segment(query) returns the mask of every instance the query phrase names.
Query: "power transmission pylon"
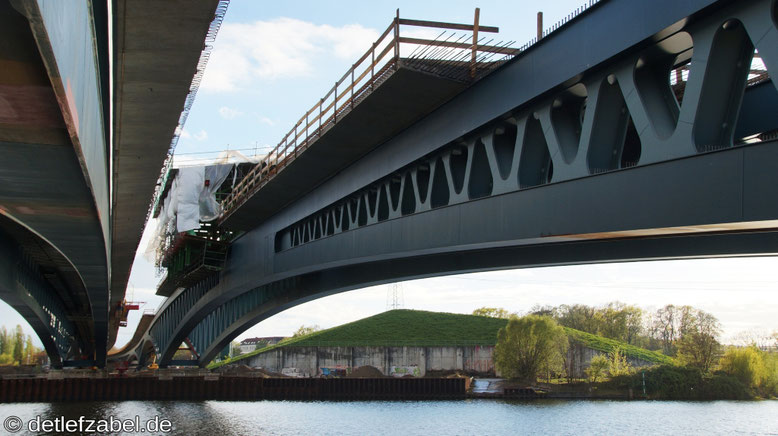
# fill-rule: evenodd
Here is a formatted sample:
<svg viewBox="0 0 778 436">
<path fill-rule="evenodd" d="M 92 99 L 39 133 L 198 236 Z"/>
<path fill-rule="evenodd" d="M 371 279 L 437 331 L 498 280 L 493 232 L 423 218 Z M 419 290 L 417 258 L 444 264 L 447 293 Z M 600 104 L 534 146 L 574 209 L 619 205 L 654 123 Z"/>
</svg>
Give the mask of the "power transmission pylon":
<svg viewBox="0 0 778 436">
<path fill-rule="evenodd" d="M 394 310 L 403 308 L 404 304 L 404 299 L 402 285 L 399 283 L 392 284 L 388 285 L 387 294 L 386 310 Z"/>
</svg>

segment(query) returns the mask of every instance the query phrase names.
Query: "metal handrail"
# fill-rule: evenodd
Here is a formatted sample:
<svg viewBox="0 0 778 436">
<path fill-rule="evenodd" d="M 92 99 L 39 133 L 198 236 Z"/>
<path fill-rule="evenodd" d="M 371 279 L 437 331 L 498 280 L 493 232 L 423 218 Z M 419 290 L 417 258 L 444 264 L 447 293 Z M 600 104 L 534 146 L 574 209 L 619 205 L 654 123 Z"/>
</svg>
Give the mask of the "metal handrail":
<svg viewBox="0 0 778 436">
<path fill-rule="evenodd" d="M 367 52 L 365 52 L 322 98 L 301 117 L 273 150 L 249 172 L 223 201 L 224 218 L 244 202 L 275 175 L 288 165 L 303 151 L 335 124 L 344 112 L 350 111 L 369 91 L 386 78 L 384 73 L 397 69 L 399 65 L 401 44 L 437 47 L 441 46 L 472 51 L 471 62 L 471 71 L 475 71 L 478 52 L 500 53 L 510 56 L 517 54 L 520 50 L 498 45 L 487 45 L 479 43 L 474 36 L 472 43 L 446 43 L 436 40 L 400 37 L 400 25 L 473 31 L 475 37 L 480 32 L 499 32 L 498 27 L 480 26 L 478 22 L 478 11 L 473 25 L 404 19 L 399 18 L 399 9 L 396 16 Z"/>
<path fill-rule="evenodd" d="M 401 44 L 410 44 L 425 48 L 416 59 L 434 60 L 446 73 L 466 63 L 469 67 L 469 76 L 471 80 L 478 76 L 478 64 L 490 62 L 491 57 L 497 54 L 504 55 L 503 61 L 524 51 L 600 2 L 602 0 L 588 0 L 584 4 L 547 29 L 542 29 L 542 21 L 539 21 L 538 36 L 519 48 L 508 47 L 514 42 L 491 44 L 491 40 L 485 42 L 479 38 L 479 32 L 498 33 L 500 28 L 480 25 L 479 20 L 480 11 L 476 7 L 473 25 L 399 18 L 399 8 L 395 18 L 368 51 L 341 77 L 324 97 L 302 116 L 276 147 L 248 173 L 222 203 L 224 212 L 221 219 L 226 217 L 290 163 L 313 142 L 338 121 L 338 116 L 344 112 L 353 109 L 354 105 L 386 77 L 384 73 L 399 66 Z M 400 37 L 400 25 L 469 31 L 473 33 L 471 44 L 460 39 L 454 41 L 404 37 Z M 446 53 L 444 49 L 463 50 L 453 59 L 443 59 L 439 57 L 441 52 Z M 393 55 L 381 66 L 383 59 L 393 50 Z M 338 88 L 350 77 L 350 83 L 344 88 Z M 359 75 L 354 74 L 361 67 L 365 68 Z M 432 48 L 431 52 L 424 53 L 428 48 Z M 375 73 L 378 66 L 380 73 Z M 392 38 L 386 41 L 391 33 Z M 383 49 L 377 51 L 384 44 Z"/>
</svg>

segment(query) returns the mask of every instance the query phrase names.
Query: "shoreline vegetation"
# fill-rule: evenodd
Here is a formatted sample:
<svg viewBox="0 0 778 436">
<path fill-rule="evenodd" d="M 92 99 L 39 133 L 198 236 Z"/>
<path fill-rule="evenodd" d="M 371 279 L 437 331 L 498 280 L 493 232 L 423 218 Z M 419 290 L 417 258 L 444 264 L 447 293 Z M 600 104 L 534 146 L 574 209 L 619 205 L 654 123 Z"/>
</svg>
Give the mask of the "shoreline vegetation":
<svg viewBox="0 0 778 436">
<path fill-rule="evenodd" d="M 482 308 L 469 315 L 406 310 L 394 310 L 329 329 L 309 332 L 254 351 L 209 365 L 209 369 L 215 370 L 225 365 L 243 364 L 244 359 L 282 347 L 437 346 L 492 345 L 499 349 L 499 333 L 511 323 L 528 318 L 550 322 L 565 345 L 547 343 L 541 349 L 555 348 L 558 354 L 537 365 L 533 375 L 511 373 L 495 352 L 495 363 L 507 386 L 532 386 L 547 392 L 569 392 L 590 398 L 626 396 L 629 391 L 632 399 L 669 400 L 736 400 L 774 398 L 778 397 L 778 353 L 760 350 L 756 345 L 737 347 L 723 347 L 717 340 L 720 328 L 716 319 L 709 314 L 687 306 L 667 306 L 652 314 L 632 306 L 613 303 L 599 308 L 578 305 L 540 308 L 521 318 L 502 309 Z M 592 358 L 584 378 L 568 377 L 562 351 L 577 344 L 599 351 L 599 355 Z M 631 358 L 651 363 L 644 367 L 632 367 L 628 362 Z M 630 342 L 606 336 L 609 330 L 612 336 L 629 338 Z M 570 325 L 582 326 L 594 331 L 579 330 Z M 512 355 L 522 354 L 515 349 Z M 515 337 L 527 338 L 526 334 Z"/>
<path fill-rule="evenodd" d="M 617 344 L 606 354 L 600 354 L 592 357 L 586 370 L 590 393 L 595 389 L 628 391 L 630 398 L 637 397 L 666 400 L 737 400 L 778 397 L 778 353 L 763 351 L 754 344 L 744 347 L 724 347 L 718 341 L 720 326 L 718 320 L 708 313 L 686 306 L 667 306 L 658 310 L 654 318 L 649 318 L 648 333 L 637 329 L 632 337 L 636 343 L 653 344 L 662 351 L 667 350 L 674 355 L 670 361 L 655 361 L 655 365 L 632 366 L 627 358 L 627 347 Z M 520 317 L 511 313 L 505 327 L 500 329 L 495 350 L 495 366 L 502 374 L 528 384 L 535 383 L 543 373 L 550 383 L 552 376 L 564 380 L 558 385 L 570 388 L 574 381 L 568 368 L 570 343 L 608 342 L 606 338 L 588 333 L 581 335 L 571 334 L 569 327 L 559 325 L 568 321 L 569 307 L 542 310 Z M 585 311 L 596 315 L 603 312 L 636 312 L 642 321 L 642 311 L 638 308 L 614 304 L 599 309 L 584 307 Z M 613 326 L 606 323 L 594 331 L 599 333 Z M 668 334 L 667 328 L 674 330 Z"/>
</svg>

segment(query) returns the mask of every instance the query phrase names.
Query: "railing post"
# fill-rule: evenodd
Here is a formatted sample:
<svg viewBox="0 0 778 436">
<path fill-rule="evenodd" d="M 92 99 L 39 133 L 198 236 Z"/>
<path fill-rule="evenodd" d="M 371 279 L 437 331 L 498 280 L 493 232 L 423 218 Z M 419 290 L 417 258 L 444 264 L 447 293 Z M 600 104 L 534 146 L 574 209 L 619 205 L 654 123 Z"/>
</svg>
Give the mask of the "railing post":
<svg viewBox="0 0 778 436">
<path fill-rule="evenodd" d="M 351 109 L 353 109 L 354 103 L 354 86 L 355 88 L 354 81 L 354 73 L 356 66 L 356 64 L 354 64 L 351 71 L 351 98 L 350 96 L 351 104 Z"/>
<path fill-rule="evenodd" d="M 337 101 L 338 97 L 337 90 L 338 82 L 336 81 L 335 83 L 333 95 L 334 95 L 333 108 L 334 108 L 333 119 L 333 125 L 337 120 Z"/>
<path fill-rule="evenodd" d="M 480 8 L 475 8 L 475 13 L 473 31 L 473 43 L 471 55 L 471 66 L 470 75 L 471 79 L 474 79 L 476 74 L 476 62 L 478 46 L 478 36 L 479 24 Z"/>
<path fill-rule="evenodd" d="M 539 41 L 543 38 L 543 13 L 542 11 L 537 13 L 537 29 L 536 40 Z"/>
<path fill-rule="evenodd" d="M 371 55 L 371 91 L 373 90 L 374 86 L 374 76 L 375 60 L 375 56 L 376 42 L 374 42 L 372 46 Z"/>
<path fill-rule="evenodd" d="M 399 7 L 396 11 L 396 16 L 394 22 L 394 60 L 395 64 L 394 67 L 396 71 L 399 68 L 400 48 L 400 42 L 399 37 L 400 39 L 399 16 Z"/>
<path fill-rule="evenodd" d="M 279 157 L 280 153 L 279 154 L 278 151 L 275 154 L 275 165 L 274 172 L 277 172 L 278 170 L 278 163 L 280 159 Z M 289 146 L 288 137 L 288 133 L 287 136 L 286 135 L 285 140 L 284 149 L 287 149 Z"/>
<path fill-rule="evenodd" d="M 319 112 L 319 136 L 321 136 L 322 118 L 322 113 L 324 98 L 320 99 Z"/>
</svg>

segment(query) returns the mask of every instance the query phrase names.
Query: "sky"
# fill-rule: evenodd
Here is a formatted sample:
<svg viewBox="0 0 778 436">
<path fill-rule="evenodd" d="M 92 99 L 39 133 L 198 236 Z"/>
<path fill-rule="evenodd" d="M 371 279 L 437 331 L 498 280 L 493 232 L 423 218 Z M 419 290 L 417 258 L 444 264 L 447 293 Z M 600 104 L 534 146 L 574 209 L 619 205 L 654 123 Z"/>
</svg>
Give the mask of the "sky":
<svg viewBox="0 0 778 436">
<path fill-rule="evenodd" d="M 476 5 L 480 8 L 480 24 L 501 28 L 497 39 L 522 45 L 536 35 L 536 12 L 543 11 L 546 28 L 583 5 L 583 1 L 421 1 L 311 1 L 259 2 L 252 0 L 232 0 L 214 47 L 203 80 L 176 149 L 176 165 L 204 163 L 225 149 L 240 150 L 245 154 L 262 154 L 276 145 L 300 117 L 315 104 L 370 46 L 390 23 L 398 7 L 402 18 L 471 23 Z M 584 304 L 601 305 L 616 300 L 650 309 L 670 304 L 688 304 L 714 314 L 722 323 L 724 341 L 745 330 L 778 330 L 778 276 L 778 257 L 642 262 L 538 268 L 469 274 L 403 282 L 399 285 L 404 308 L 468 314 L 480 306 L 501 307 L 523 314 L 536 305 Z M 328 328 L 386 311 L 389 286 L 383 285 L 343 293 L 297 306 L 260 323 L 240 335 L 239 339 L 256 336 L 287 336 L 303 324 Z M 141 309 L 155 309 L 163 300 L 153 294 L 159 280 L 151 263 L 143 256 L 149 236 L 144 234 L 129 283 L 126 299 L 145 303 Z M 28 333 L 33 332 L 13 309 L 0 301 L 0 325 L 23 324 Z M 130 340 L 142 311 L 131 312 L 128 327 L 120 329 L 117 347 Z M 401 34 L 432 36 L 429 32 L 402 28 Z"/>
</svg>

